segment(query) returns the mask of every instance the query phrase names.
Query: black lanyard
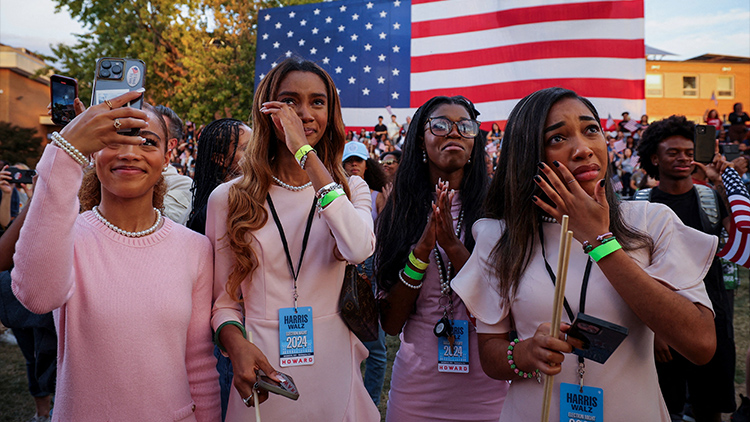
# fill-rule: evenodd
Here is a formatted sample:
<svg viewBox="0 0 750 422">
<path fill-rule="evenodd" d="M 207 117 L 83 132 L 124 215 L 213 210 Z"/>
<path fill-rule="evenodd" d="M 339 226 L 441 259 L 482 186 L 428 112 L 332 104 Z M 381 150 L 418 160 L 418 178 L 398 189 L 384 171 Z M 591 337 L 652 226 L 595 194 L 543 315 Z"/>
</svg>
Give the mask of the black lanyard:
<svg viewBox="0 0 750 422">
<path fill-rule="evenodd" d="M 582 282 L 579 305 L 579 313 L 585 313 L 585 306 L 587 290 L 592 264 L 591 258 L 588 258 Z M 554 286 L 556 282 L 556 277 L 546 258 L 546 254 L 544 245 L 543 228 L 539 227 L 539 236 L 542 250 L 542 254 L 546 269 Z M 566 298 L 564 296 L 564 307 L 571 323 L 575 320 L 574 315 L 570 306 Z"/>
<path fill-rule="evenodd" d="M 313 203 L 307 220 L 306 227 L 303 239 L 301 252 L 296 272 L 295 272 L 287 240 L 281 223 L 269 193 L 267 196 L 267 200 L 274 220 L 279 232 L 286 256 L 289 269 L 293 278 L 294 288 L 294 301 L 295 313 L 297 309 L 297 301 L 298 297 L 297 292 L 297 285 L 296 283 L 301 270 L 301 266 L 308 241 L 317 201 L 317 197 L 313 199 Z"/>
</svg>

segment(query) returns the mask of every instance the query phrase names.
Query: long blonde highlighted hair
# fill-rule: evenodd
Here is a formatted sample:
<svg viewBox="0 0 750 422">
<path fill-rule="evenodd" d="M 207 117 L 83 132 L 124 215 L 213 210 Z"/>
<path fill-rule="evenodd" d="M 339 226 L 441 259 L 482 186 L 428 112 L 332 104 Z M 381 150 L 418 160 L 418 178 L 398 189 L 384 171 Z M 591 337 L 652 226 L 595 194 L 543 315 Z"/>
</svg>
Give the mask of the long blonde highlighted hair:
<svg viewBox="0 0 750 422">
<path fill-rule="evenodd" d="M 241 164 L 243 177 L 231 186 L 228 193 L 227 236 L 228 245 L 236 260 L 226 284 L 226 290 L 233 299 L 239 301 L 240 285 L 246 277 L 252 280 L 252 274 L 258 266 L 258 259 L 252 244 L 252 232 L 263 227 L 268 219 L 268 214 L 264 206 L 272 180 L 272 170 L 271 165 L 277 155 L 279 146 L 285 147 L 283 141 L 278 139 L 275 133 L 272 118 L 260 112 L 260 104 L 276 99 L 279 87 L 286 76 L 293 71 L 311 72 L 319 76 L 327 88 L 328 122 L 322 138 L 315 147 L 319 157 L 335 181 L 343 186 L 349 198 L 350 192 L 342 165 L 342 157 L 345 140 L 345 129 L 341 113 L 340 100 L 333 82 L 329 75 L 315 63 L 299 58 L 294 57 L 285 60 L 276 66 L 262 79 L 255 92 L 252 110 L 253 127 L 252 138 L 247 147 L 244 159 Z"/>
</svg>

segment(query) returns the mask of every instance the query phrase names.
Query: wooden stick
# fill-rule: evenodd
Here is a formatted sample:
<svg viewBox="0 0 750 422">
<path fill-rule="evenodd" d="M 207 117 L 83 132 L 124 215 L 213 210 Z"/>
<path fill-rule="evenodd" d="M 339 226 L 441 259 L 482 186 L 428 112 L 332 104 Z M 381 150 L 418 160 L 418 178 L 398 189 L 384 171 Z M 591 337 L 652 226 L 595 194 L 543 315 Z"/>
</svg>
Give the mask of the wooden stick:
<svg viewBox="0 0 750 422">
<path fill-rule="evenodd" d="M 565 290 L 572 237 L 572 231 L 567 231 L 568 220 L 568 216 L 564 215 L 563 217 L 557 268 L 557 279 L 555 285 L 555 290 L 552 321 L 550 329 L 550 336 L 554 337 L 558 337 L 560 330 L 561 317 L 565 294 Z M 549 416 L 554 380 L 554 376 L 545 376 L 543 405 L 542 414 L 542 422 L 549 422 Z"/>
<path fill-rule="evenodd" d="M 252 391 L 253 395 L 253 399 L 254 405 L 255 410 L 256 422 L 261 422 L 261 418 L 259 408 L 259 399 L 257 390 L 254 387 Z M 247 334 L 247 338 L 250 343 L 253 343 L 253 339 L 252 332 L 248 331 Z"/>
</svg>

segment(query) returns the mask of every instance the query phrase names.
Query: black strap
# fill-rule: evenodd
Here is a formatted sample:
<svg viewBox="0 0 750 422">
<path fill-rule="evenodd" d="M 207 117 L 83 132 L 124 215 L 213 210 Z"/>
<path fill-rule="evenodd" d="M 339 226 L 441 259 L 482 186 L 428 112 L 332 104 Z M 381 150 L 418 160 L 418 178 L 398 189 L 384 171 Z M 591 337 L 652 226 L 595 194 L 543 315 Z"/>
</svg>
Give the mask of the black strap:
<svg viewBox="0 0 750 422">
<path fill-rule="evenodd" d="M 585 307 L 586 297 L 589 279 L 593 260 L 589 257 L 587 261 L 586 267 L 584 272 L 580 295 L 579 308 L 579 313 L 585 313 Z M 546 269 L 554 286 L 556 282 L 556 277 L 546 258 L 546 253 L 544 245 L 543 228 L 539 227 L 539 236 L 542 249 L 542 254 Z M 574 321 L 575 317 L 569 304 L 566 298 L 564 296 L 564 307 L 571 323 Z"/>
<path fill-rule="evenodd" d="M 310 210 L 303 239 L 302 248 L 296 273 L 293 266 L 293 265 L 287 240 L 281 223 L 269 193 L 267 195 L 267 199 L 273 218 L 278 229 L 285 252 L 289 269 L 295 283 L 295 290 L 296 288 L 296 282 L 301 269 L 301 266 L 308 241 L 317 201 L 314 197 L 312 206 Z"/>
</svg>

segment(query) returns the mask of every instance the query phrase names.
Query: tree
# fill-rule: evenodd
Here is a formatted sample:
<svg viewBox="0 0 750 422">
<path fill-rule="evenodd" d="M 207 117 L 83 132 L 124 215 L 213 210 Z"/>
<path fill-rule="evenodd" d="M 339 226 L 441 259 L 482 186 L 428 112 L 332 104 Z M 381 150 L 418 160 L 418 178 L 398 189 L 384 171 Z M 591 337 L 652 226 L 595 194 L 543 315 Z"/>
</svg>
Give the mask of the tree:
<svg viewBox="0 0 750 422">
<path fill-rule="evenodd" d="M 0 159 L 12 164 L 19 163 L 25 163 L 32 168 L 41 155 L 41 137 L 35 136 L 38 131 L 34 128 L 24 128 L 13 125 L 7 122 L 0 122 Z"/>
<path fill-rule="evenodd" d="M 73 46 L 59 44 L 51 50 L 62 65 L 64 73 L 79 80 L 79 95 L 87 104 L 90 94 L 96 59 L 102 57 L 124 57 L 139 58 L 146 63 L 146 100 L 153 104 L 164 104 L 175 110 L 183 119 L 206 123 L 214 119 L 215 113 L 223 116 L 230 115 L 241 120 L 249 120 L 254 87 L 254 68 L 257 19 L 258 11 L 263 8 L 315 2 L 311 0 L 272 1 L 266 0 L 96 0 L 56 0 L 58 10 L 67 6 L 72 16 L 84 24 L 88 32 L 77 36 L 77 44 Z"/>
</svg>

